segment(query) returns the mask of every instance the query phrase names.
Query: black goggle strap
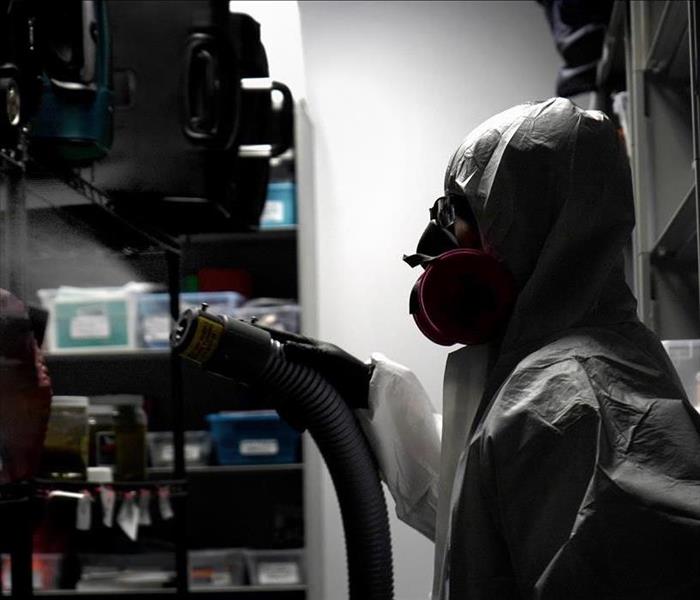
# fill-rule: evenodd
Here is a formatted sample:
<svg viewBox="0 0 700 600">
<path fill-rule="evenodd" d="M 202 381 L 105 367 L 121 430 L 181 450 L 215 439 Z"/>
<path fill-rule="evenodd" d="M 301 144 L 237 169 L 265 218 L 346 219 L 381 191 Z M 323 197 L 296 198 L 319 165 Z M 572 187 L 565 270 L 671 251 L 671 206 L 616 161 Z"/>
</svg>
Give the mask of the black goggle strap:
<svg viewBox="0 0 700 600">
<path fill-rule="evenodd" d="M 420 253 L 416 253 L 411 255 L 403 255 L 402 260 L 408 264 L 411 268 L 415 268 L 417 266 L 427 267 L 430 263 L 436 259 L 437 257 L 424 254 Z"/>
</svg>

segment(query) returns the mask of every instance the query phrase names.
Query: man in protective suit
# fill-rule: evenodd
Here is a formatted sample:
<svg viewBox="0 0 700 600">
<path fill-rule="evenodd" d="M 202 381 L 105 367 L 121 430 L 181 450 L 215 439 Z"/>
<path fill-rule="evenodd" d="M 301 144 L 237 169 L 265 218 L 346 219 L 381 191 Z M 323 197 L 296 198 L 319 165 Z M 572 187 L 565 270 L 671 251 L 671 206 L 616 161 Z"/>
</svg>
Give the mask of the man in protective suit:
<svg viewBox="0 0 700 600">
<path fill-rule="evenodd" d="M 635 300 L 624 280 L 621 253 L 634 225 L 630 174 L 624 149 L 611 122 L 601 112 L 581 110 L 567 100 L 559 98 L 517 106 L 489 119 L 469 135 L 450 160 L 445 179 L 445 196 L 431 213 L 433 232 L 422 237 L 419 254 L 428 270 L 455 248 L 470 249 L 504 266 L 512 280 L 514 294 L 505 317 L 484 336 L 452 335 L 449 319 L 443 319 L 433 339 L 443 344 L 479 340 L 449 356 L 445 382 L 444 423 L 441 442 L 429 399 L 412 372 L 377 354 L 368 367 L 332 345 L 306 340 L 286 345 L 290 358 L 312 364 L 322 372 L 356 408 L 385 480 L 397 502 L 397 515 L 436 542 L 435 599 L 470 600 L 542 599 L 681 599 L 700 598 L 700 415 L 693 409 L 660 342 L 637 318 Z M 489 310 L 469 292 L 464 309 L 472 314 L 466 324 L 451 314 L 456 332 L 479 326 L 480 312 Z M 440 321 L 450 303 L 429 306 L 434 293 L 414 311 L 426 311 L 429 323 Z M 442 242 L 434 242 L 438 230 L 445 234 Z"/>
</svg>

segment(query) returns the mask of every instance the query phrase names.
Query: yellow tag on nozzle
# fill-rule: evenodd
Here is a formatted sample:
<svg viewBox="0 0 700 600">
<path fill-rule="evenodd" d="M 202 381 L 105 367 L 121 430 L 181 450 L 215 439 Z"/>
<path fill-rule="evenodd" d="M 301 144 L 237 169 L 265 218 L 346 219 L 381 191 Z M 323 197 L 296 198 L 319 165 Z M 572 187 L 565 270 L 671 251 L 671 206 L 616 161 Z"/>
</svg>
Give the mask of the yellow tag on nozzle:
<svg viewBox="0 0 700 600">
<path fill-rule="evenodd" d="M 184 357 L 199 363 L 204 363 L 208 361 L 217 349 L 222 334 L 224 330 L 224 326 L 213 320 L 198 316 L 196 320 L 196 329 L 192 340 L 185 350 L 180 354 Z"/>
</svg>

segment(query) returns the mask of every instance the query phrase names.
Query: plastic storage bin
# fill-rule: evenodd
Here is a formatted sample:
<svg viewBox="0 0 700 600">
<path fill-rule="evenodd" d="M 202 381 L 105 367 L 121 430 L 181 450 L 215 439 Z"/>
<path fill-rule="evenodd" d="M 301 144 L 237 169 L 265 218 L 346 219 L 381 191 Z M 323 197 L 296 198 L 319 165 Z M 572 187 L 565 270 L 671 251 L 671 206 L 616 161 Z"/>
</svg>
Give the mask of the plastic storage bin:
<svg viewBox="0 0 700 600">
<path fill-rule="evenodd" d="M 151 465 L 155 467 L 163 468 L 174 467 L 174 437 L 172 432 L 149 432 L 147 435 Z M 208 431 L 186 431 L 184 452 L 185 456 L 185 462 L 187 466 L 203 466 L 208 464 L 211 450 L 211 437 Z"/>
<path fill-rule="evenodd" d="M 156 593 L 164 588 L 174 587 L 175 575 L 174 557 L 171 552 L 167 554 L 150 553 L 128 554 L 79 554 L 78 558 L 81 568 L 81 578 L 75 586 L 78 593 L 90 594 L 107 593 L 112 592 L 133 593 L 139 591 L 144 594 L 151 589 Z"/>
<path fill-rule="evenodd" d="M 133 350 L 137 347 L 135 331 L 135 299 L 136 289 L 127 285 L 122 287 L 88 288 L 59 288 L 55 290 L 39 290 L 38 294 L 44 307 L 49 313 L 47 337 L 47 345 L 50 352 L 57 353 L 111 351 Z"/>
<path fill-rule="evenodd" d="M 59 589 L 59 585 L 63 560 L 63 555 L 59 554 L 54 554 L 34 553 L 32 556 L 32 569 L 33 589 L 36 591 L 53 591 Z M 11 561 L 9 553 L 1 555 L 2 569 L 2 593 L 10 593 L 12 583 L 11 570 Z"/>
<path fill-rule="evenodd" d="M 298 461 L 299 433 L 280 419 L 279 415 L 274 411 L 257 411 L 223 412 L 207 416 L 218 461 L 224 465 L 286 463 Z"/>
<path fill-rule="evenodd" d="M 195 550 L 189 552 L 189 584 L 193 588 L 228 587 L 245 585 L 246 561 L 244 551 L 239 549 L 218 549 L 216 550 Z"/>
<path fill-rule="evenodd" d="M 685 391 L 691 403 L 696 409 L 700 410 L 700 398 L 697 391 L 696 375 L 700 372 L 700 339 L 690 339 L 688 340 L 666 340 L 662 342 L 679 376 Z"/>
<path fill-rule="evenodd" d="M 296 211 L 295 184 L 292 182 L 272 182 L 268 184 L 266 200 L 260 222 L 260 228 L 265 229 L 288 228 L 296 225 Z"/>
<path fill-rule="evenodd" d="M 246 560 L 251 585 L 289 586 L 304 584 L 305 580 L 303 553 L 303 549 L 293 549 L 289 550 L 247 550 L 246 555 Z"/>
<path fill-rule="evenodd" d="M 147 348 L 168 348 L 172 321 L 170 313 L 169 298 L 168 293 L 149 293 L 140 295 L 137 299 L 138 327 L 138 344 Z M 180 311 L 197 308 L 203 303 L 207 303 L 211 311 L 217 313 L 232 314 L 245 300 L 244 296 L 236 292 L 229 291 L 221 292 L 187 292 L 180 295 Z"/>
<path fill-rule="evenodd" d="M 268 327 L 294 333 L 300 332 L 300 306 L 296 303 L 269 298 L 261 298 L 255 299 L 236 309 L 235 314 L 236 317 L 249 320 L 255 317 L 258 324 Z"/>
</svg>

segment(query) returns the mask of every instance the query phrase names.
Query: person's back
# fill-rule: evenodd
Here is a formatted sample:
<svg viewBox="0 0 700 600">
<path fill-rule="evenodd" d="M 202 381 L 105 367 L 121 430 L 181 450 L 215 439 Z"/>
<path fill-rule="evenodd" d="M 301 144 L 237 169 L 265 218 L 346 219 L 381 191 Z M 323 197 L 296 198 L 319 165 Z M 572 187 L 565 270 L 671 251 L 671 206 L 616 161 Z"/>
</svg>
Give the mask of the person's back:
<svg viewBox="0 0 700 600">
<path fill-rule="evenodd" d="M 663 356 L 651 354 L 627 335 L 633 326 L 579 329 L 528 355 L 506 380 L 471 441 L 468 462 L 453 530 L 451 552 L 450 598 L 596 598 L 700 598 L 700 502 L 700 438 L 697 427 L 698 417 L 683 395 L 680 385 Z"/>
</svg>

